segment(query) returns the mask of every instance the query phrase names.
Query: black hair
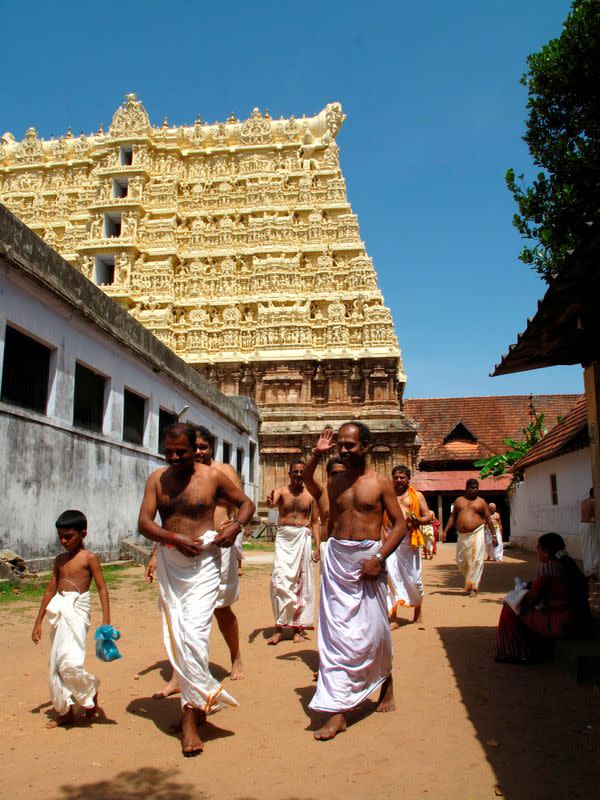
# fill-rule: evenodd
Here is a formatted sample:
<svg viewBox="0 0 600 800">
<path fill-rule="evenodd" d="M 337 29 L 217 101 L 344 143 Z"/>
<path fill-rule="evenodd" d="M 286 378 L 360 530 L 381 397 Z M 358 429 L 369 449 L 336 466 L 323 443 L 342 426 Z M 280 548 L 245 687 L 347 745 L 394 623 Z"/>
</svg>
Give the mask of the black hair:
<svg viewBox="0 0 600 800">
<path fill-rule="evenodd" d="M 211 451 L 214 451 L 215 439 L 213 435 L 206 427 L 202 426 L 195 426 L 196 438 L 200 438 L 201 440 L 206 442 L 210 445 Z"/>
<path fill-rule="evenodd" d="M 58 528 L 73 529 L 79 532 L 87 531 L 87 517 L 80 511 L 71 509 L 62 512 L 55 522 L 55 527 Z"/>
<path fill-rule="evenodd" d="M 557 552 L 565 549 L 565 543 L 562 537 L 558 534 L 554 532 L 549 532 L 539 537 L 538 542 L 539 546 L 549 554 L 552 558 L 556 557 Z"/>
<path fill-rule="evenodd" d="M 364 423 L 355 419 L 341 425 L 338 432 L 343 428 L 349 426 L 353 426 L 357 428 L 359 432 L 359 439 L 362 445 L 366 447 L 371 443 L 372 439 L 372 433 L 369 427 Z"/>
<path fill-rule="evenodd" d="M 329 459 L 326 466 L 326 472 L 328 476 L 331 475 L 331 471 L 334 466 L 341 465 L 345 467 L 343 460 L 339 457 L 336 456 Z"/>
<path fill-rule="evenodd" d="M 176 438 L 180 436 L 186 436 L 191 447 L 195 449 L 196 437 L 196 428 L 190 424 L 177 422 L 169 425 L 164 431 L 164 439 L 171 438 Z"/>
<path fill-rule="evenodd" d="M 476 478 L 471 478 L 466 481 L 466 489 L 470 486 L 475 486 L 479 487 L 479 482 Z"/>
<path fill-rule="evenodd" d="M 407 476 L 410 481 L 411 477 L 411 470 L 405 465 L 397 465 L 393 467 L 392 472 L 392 477 L 393 477 L 395 473 L 399 472 L 407 475 Z"/>
<path fill-rule="evenodd" d="M 289 467 L 288 472 L 291 472 L 292 469 L 295 465 L 300 464 L 304 467 L 305 463 L 302 459 L 296 459 L 292 461 L 291 460 Z"/>
</svg>

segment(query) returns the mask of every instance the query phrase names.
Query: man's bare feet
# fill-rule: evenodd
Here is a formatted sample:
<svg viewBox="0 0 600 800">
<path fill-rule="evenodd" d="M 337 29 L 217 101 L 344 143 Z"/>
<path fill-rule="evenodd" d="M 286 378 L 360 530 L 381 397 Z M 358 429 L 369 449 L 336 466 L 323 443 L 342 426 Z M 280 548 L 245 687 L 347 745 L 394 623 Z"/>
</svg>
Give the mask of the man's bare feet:
<svg viewBox="0 0 600 800">
<path fill-rule="evenodd" d="M 298 629 L 294 631 L 293 642 L 297 644 L 303 642 L 306 637 L 304 631 L 300 629 Z"/>
<path fill-rule="evenodd" d="M 93 701 L 94 705 L 89 708 L 85 708 L 84 713 L 85 718 L 90 719 L 96 716 L 100 710 L 98 703 L 98 693 L 96 692 L 94 696 Z"/>
<path fill-rule="evenodd" d="M 283 632 L 281 629 L 277 629 L 275 633 L 267 640 L 267 645 L 277 645 L 283 638 Z"/>
<path fill-rule="evenodd" d="M 204 743 L 200 737 L 198 726 L 204 723 L 206 716 L 198 709 L 189 706 L 184 708 L 182 720 L 182 755 L 187 758 L 194 757 L 203 752 Z"/>
<path fill-rule="evenodd" d="M 74 723 L 75 719 L 74 711 L 72 706 L 70 706 L 68 712 L 62 715 L 60 715 L 55 719 L 48 722 L 45 726 L 46 729 L 51 729 L 62 726 Z"/>
<path fill-rule="evenodd" d="M 319 740 L 321 741 L 333 739 L 339 733 L 345 732 L 347 728 L 346 718 L 343 713 L 332 714 L 323 727 L 316 731 L 313 735 L 315 740 Z"/>
<path fill-rule="evenodd" d="M 381 688 L 380 694 L 376 711 L 379 712 L 392 712 L 396 709 L 393 691 L 393 679 L 391 674 L 384 682 Z"/>
<path fill-rule="evenodd" d="M 422 623 L 423 621 L 422 606 L 417 606 L 414 608 L 413 623 Z"/>
<path fill-rule="evenodd" d="M 398 621 L 395 617 L 390 620 L 390 631 L 398 630 L 400 626 Z"/>
<path fill-rule="evenodd" d="M 180 692 L 180 687 L 176 675 L 174 674 L 168 683 L 164 686 L 162 690 L 156 692 L 151 696 L 155 699 L 163 699 L 168 697 L 176 693 Z"/>
<path fill-rule="evenodd" d="M 471 597 L 477 597 L 478 593 L 478 590 L 474 588 L 471 588 L 467 593 L 468 596 Z"/>
<path fill-rule="evenodd" d="M 245 678 L 244 668 L 241 657 L 239 655 L 233 659 L 230 677 L 231 680 L 240 680 Z"/>
</svg>

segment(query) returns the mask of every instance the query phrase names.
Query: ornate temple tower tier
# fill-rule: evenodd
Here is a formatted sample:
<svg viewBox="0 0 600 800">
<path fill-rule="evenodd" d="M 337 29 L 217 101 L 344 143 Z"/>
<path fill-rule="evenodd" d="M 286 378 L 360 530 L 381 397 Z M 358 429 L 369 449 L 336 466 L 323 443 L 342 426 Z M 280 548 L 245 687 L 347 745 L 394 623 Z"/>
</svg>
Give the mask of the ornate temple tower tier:
<svg viewBox="0 0 600 800">
<path fill-rule="evenodd" d="M 31 127 L 22 142 L 5 133 L 0 142 L 0 200 L 80 271 L 97 284 L 174 351 L 202 371 L 225 392 L 253 395 L 264 418 L 261 446 L 265 466 L 264 485 L 269 491 L 278 473 L 272 458 L 304 451 L 322 424 L 357 417 L 369 422 L 377 433 L 375 460 L 384 469 L 392 459 L 409 460 L 414 444 L 414 426 L 402 416 L 401 403 L 405 377 L 391 315 L 383 300 L 374 267 L 360 238 L 358 222 L 348 201 L 335 140 L 344 119 L 340 103 L 329 103 L 317 116 L 275 120 L 255 109 L 248 119 L 206 124 L 197 119 L 193 125 L 152 127 L 142 103 L 131 93 L 114 115 L 109 131 L 43 141 Z"/>
</svg>

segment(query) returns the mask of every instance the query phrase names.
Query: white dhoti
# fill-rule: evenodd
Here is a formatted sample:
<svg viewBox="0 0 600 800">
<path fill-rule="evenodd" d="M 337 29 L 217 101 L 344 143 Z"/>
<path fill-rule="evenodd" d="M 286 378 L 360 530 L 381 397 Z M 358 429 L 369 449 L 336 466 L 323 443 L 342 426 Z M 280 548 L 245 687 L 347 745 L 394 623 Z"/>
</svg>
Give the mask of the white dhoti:
<svg viewBox="0 0 600 800">
<path fill-rule="evenodd" d="M 174 548 L 159 546 L 157 550 L 157 576 L 160 592 L 160 606 L 162 611 L 164 641 L 168 655 L 181 687 L 181 703 L 207 712 L 221 708 L 225 704 L 236 706 L 237 702 L 210 673 L 208 645 L 212 619 L 220 583 L 221 550 L 212 544 L 205 547 L 199 556 L 190 559 Z"/>
<path fill-rule="evenodd" d="M 482 525 L 470 533 L 458 533 L 456 556 L 456 562 L 459 570 L 465 579 L 465 591 L 478 590 L 483 571 L 485 554 L 485 544 L 484 525 Z"/>
<path fill-rule="evenodd" d="M 497 540 L 497 545 L 494 546 L 491 533 L 487 527 L 485 530 L 485 541 L 486 555 L 491 559 L 499 562 L 503 560 L 503 544 L 502 535 L 499 527 L 495 526 L 495 533 Z"/>
<path fill-rule="evenodd" d="M 590 522 L 580 522 L 580 533 L 582 540 L 582 554 L 584 573 L 587 576 L 598 575 L 599 571 L 598 538 L 596 523 Z"/>
<path fill-rule="evenodd" d="M 274 564 L 270 587 L 271 600 L 275 622 L 278 627 L 293 627 L 310 628 L 314 627 L 315 591 L 311 554 L 311 532 L 307 526 L 278 526 L 275 545 Z"/>
<path fill-rule="evenodd" d="M 240 591 L 240 584 L 238 572 L 238 558 L 242 559 L 241 552 L 241 543 L 238 547 L 238 539 L 244 535 L 240 534 L 235 543 L 231 548 L 221 548 L 220 581 L 215 608 L 220 608 L 229 607 L 238 600 Z"/>
<path fill-rule="evenodd" d="M 84 669 L 86 638 L 90 623 L 91 597 L 89 592 L 80 593 L 70 591 L 56 594 L 47 606 L 46 614 L 51 627 L 51 646 L 49 666 L 49 684 L 51 697 L 54 708 L 61 715 L 66 714 L 71 706 L 76 703 L 85 708 L 92 708 L 99 683 L 98 679 Z"/>
<path fill-rule="evenodd" d="M 410 534 L 407 534 L 396 549 L 386 560 L 386 566 L 388 573 L 388 611 L 391 616 L 399 606 L 408 606 L 413 607 L 422 605 L 424 594 L 422 579 L 421 546 L 410 546 Z"/>
<path fill-rule="evenodd" d="M 350 541 L 330 538 L 324 551 L 321 566 L 321 591 L 320 595 L 318 641 L 320 666 L 316 692 L 310 704 L 311 709 L 332 713 L 345 712 L 359 705 L 390 676 L 392 668 L 392 647 L 387 612 L 385 571 L 375 580 L 361 578 L 361 568 L 364 562 L 381 549 L 380 541 Z"/>
</svg>

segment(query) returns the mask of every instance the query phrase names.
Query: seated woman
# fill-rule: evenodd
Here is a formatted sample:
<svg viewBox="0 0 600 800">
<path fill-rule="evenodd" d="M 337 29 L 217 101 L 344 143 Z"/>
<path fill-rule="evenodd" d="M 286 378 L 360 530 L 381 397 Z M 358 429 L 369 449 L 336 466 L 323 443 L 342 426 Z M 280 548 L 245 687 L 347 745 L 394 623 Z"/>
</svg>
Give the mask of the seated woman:
<svg viewBox="0 0 600 800">
<path fill-rule="evenodd" d="M 591 615 L 588 597 L 587 581 L 571 557 L 566 553 L 563 539 L 557 533 L 546 533 L 538 539 L 537 552 L 540 565 L 537 577 L 528 587 L 528 591 L 521 604 L 518 616 L 508 604 L 504 603 L 498 624 L 495 657 L 497 661 L 516 663 L 540 661 L 551 654 L 553 639 L 584 638 L 591 634 Z"/>
</svg>

